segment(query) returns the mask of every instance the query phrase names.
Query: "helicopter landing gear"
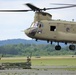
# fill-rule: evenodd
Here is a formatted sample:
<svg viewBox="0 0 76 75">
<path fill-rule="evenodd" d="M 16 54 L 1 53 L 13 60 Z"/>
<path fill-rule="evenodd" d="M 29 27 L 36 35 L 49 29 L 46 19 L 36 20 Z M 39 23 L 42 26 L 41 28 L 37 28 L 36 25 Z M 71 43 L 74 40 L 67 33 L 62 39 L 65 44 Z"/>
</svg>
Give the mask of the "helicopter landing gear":
<svg viewBox="0 0 76 75">
<path fill-rule="evenodd" d="M 60 46 L 58 41 L 58 45 L 55 46 L 55 50 L 61 50 L 61 46 Z"/>
<path fill-rule="evenodd" d="M 55 48 L 57 50 L 61 50 L 61 46 L 60 45 L 56 45 Z"/>
<path fill-rule="evenodd" d="M 75 45 L 69 45 L 69 49 L 71 50 L 75 50 Z"/>
</svg>

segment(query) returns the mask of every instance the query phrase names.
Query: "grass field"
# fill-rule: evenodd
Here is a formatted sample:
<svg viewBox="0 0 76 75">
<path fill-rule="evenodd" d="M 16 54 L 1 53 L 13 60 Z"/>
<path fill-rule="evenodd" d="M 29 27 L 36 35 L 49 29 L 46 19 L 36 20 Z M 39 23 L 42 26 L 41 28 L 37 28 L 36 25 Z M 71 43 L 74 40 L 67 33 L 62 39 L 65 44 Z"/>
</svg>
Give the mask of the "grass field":
<svg viewBox="0 0 76 75">
<path fill-rule="evenodd" d="M 32 62 L 33 65 L 45 65 L 58 66 L 76 66 L 76 57 L 66 56 L 55 56 L 57 57 L 53 56 L 55 57 L 43 57 L 39 59 L 33 59 Z"/>
<path fill-rule="evenodd" d="M 59 66 L 76 66 L 76 56 L 72 57 L 73 56 L 50 56 L 46 57 L 42 57 L 40 58 L 32 57 L 31 60 L 32 65 L 43 65 L 41 66 L 46 65 Z M 25 57 L 14 57 L 4 58 L 5 57 L 1 58 L 0 63 L 15 63 L 22 62 L 26 62 L 27 58 Z"/>
</svg>

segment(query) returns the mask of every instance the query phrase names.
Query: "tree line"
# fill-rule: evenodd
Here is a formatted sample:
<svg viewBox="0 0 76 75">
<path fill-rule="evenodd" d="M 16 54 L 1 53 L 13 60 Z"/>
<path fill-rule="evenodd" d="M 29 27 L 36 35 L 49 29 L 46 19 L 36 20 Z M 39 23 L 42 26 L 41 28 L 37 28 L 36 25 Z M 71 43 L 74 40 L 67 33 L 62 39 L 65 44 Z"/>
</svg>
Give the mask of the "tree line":
<svg viewBox="0 0 76 75">
<path fill-rule="evenodd" d="M 76 55 L 76 51 L 70 51 L 67 46 L 62 48 L 62 50 L 58 51 L 56 51 L 54 47 L 56 46 L 48 44 L 46 45 L 40 44 L 36 45 L 38 44 L 25 44 L 19 43 L 21 44 L 12 44 L 8 45 L 0 46 L 0 55 L 7 56 L 30 56 L 28 55 L 33 56 L 47 56 L 60 55 Z"/>
</svg>

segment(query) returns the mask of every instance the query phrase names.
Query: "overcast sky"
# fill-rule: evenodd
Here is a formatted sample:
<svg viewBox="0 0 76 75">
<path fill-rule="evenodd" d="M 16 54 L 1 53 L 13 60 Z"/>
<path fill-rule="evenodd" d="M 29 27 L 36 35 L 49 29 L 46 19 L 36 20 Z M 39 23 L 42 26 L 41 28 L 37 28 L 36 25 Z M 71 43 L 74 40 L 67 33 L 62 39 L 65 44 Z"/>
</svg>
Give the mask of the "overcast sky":
<svg viewBox="0 0 76 75">
<path fill-rule="evenodd" d="M 33 22 L 34 12 L 12 12 L 6 13 L 8 12 L 4 13 L 6 12 L 0 12 L 0 40 L 15 39 L 19 38 L 24 39 L 30 39 L 23 33 L 25 32 L 21 32 L 24 30 L 28 28 L 31 24 Z M 63 3 L 76 4 L 76 0 L 0 0 L 0 9 L 29 9 L 28 7 L 23 4 L 30 3 L 31 3 L 37 6 L 38 7 L 42 8 L 47 7 L 45 8 L 50 7 L 57 7 L 57 5 L 51 5 L 51 3 Z M 49 12 L 51 15 L 52 13 L 53 19 L 59 19 L 71 21 L 73 18 L 76 22 L 76 9 L 75 7 L 73 8 L 64 9 L 56 10 L 51 10 L 46 12 Z"/>
</svg>

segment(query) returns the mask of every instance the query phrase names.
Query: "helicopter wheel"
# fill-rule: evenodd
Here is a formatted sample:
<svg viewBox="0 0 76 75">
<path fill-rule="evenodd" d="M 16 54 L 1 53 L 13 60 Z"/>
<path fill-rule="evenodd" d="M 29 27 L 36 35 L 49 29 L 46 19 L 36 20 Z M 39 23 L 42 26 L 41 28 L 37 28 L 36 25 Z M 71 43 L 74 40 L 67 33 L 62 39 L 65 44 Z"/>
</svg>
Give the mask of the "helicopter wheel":
<svg viewBox="0 0 76 75">
<path fill-rule="evenodd" d="M 56 45 L 55 48 L 55 50 L 61 50 L 61 46 L 60 45 Z"/>
<path fill-rule="evenodd" d="M 75 50 L 75 45 L 69 45 L 69 49 L 71 50 Z"/>
</svg>

